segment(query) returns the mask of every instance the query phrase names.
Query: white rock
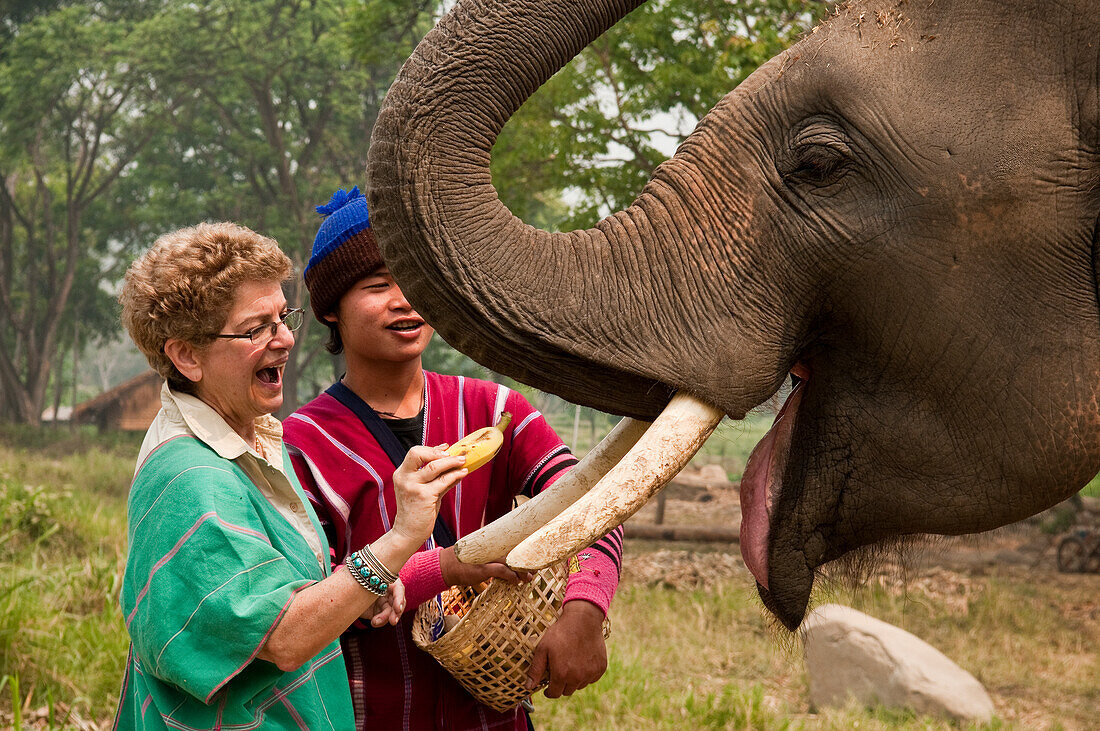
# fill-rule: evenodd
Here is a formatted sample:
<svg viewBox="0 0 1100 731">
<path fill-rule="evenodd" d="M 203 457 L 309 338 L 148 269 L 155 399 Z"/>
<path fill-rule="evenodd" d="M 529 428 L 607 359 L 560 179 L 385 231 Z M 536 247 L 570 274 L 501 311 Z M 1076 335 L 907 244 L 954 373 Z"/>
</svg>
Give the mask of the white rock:
<svg viewBox="0 0 1100 731">
<path fill-rule="evenodd" d="M 845 606 L 829 604 L 817 608 L 804 622 L 801 631 L 809 680 L 811 702 L 815 707 L 844 706 L 851 698 L 865 704 L 875 704 L 911 710 L 920 714 L 983 722 L 990 720 L 994 711 L 993 703 L 983 686 L 971 675 L 930 645 L 906 631 Z"/>
</svg>

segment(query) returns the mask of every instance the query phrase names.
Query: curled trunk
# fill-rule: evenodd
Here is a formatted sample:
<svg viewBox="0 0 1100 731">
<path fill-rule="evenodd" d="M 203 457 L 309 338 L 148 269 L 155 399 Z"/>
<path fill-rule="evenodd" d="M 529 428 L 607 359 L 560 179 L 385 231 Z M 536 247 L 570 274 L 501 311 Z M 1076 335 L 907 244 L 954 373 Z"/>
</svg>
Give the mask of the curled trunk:
<svg viewBox="0 0 1100 731">
<path fill-rule="evenodd" d="M 654 309 L 652 272 L 642 287 L 635 268 L 658 252 L 677 250 L 679 235 L 673 227 L 654 222 L 653 211 L 664 207 L 645 193 L 631 209 L 614 214 L 588 230 L 552 234 L 526 225 L 505 209 L 492 184 L 489 165 L 492 145 L 511 114 L 552 74 L 640 2 L 556 0 L 530 3 L 519 13 L 512 2 L 461 2 L 421 43 L 390 90 L 372 135 L 368 169 L 372 222 L 387 262 L 413 304 L 450 344 L 483 364 L 578 403 L 637 418 L 652 419 L 666 403 L 677 380 L 677 353 L 661 348 L 661 333 L 639 321 L 636 314 Z M 677 266 L 661 267 L 669 287 L 677 288 Z"/>
</svg>

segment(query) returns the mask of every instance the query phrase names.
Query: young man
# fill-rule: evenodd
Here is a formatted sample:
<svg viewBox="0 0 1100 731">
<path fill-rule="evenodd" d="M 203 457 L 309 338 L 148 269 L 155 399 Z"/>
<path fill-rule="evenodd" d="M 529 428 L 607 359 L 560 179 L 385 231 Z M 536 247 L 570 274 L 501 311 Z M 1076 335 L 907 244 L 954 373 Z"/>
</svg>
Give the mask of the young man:
<svg viewBox="0 0 1100 731">
<path fill-rule="evenodd" d="M 394 515 L 392 475 L 401 452 L 416 444 L 452 444 L 467 433 L 495 423 L 502 411 L 513 415 L 501 449 L 492 462 L 466 477 L 443 501 L 435 535 L 399 574 L 406 588 L 407 610 L 397 626 L 355 626 L 342 637 L 358 729 L 528 729 L 530 723 L 522 707 L 503 714 L 477 703 L 434 659 L 414 646 L 410 627 L 417 606 L 450 586 L 474 586 L 489 578 L 513 582 L 527 580 L 499 562 L 473 566 L 457 562 L 451 543 L 509 511 L 517 494 L 534 495 L 555 481 L 577 462 L 553 430 L 520 394 L 496 383 L 423 371 L 421 356 L 434 332 L 407 302 L 382 260 L 372 232 L 365 198 L 354 187 L 350 193 L 340 190 L 318 211 L 327 217 L 319 229 L 305 276 L 315 316 L 330 329 L 329 351 L 345 354 L 347 371 L 341 380 L 285 420 L 284 435 L 296 472 L 313 502 L 329 540 L 334 564 L 390 528 Z M 547 697 L 568 695 L 601 677 L 607 666 L 602 624 L 617 585 L 621 558 L 621 529 L 617 529 L 578 557 L 579 570 L 570 575 L 562 615 L 539 644 L 532 662 L 531 686 L 548 677 Z"/>
</svg>

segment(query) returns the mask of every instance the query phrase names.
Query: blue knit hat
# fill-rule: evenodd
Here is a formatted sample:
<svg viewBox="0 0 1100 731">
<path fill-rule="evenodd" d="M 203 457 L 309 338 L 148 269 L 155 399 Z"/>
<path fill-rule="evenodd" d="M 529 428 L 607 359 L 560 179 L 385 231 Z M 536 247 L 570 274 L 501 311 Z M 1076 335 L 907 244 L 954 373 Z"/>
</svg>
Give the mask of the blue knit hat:
<svg viewBox="0 0 1100 731">
<path fill-rule="evenodd" d="M 383 264 L 382 258 L 371 228 L 367 200 L 356 186 L 349 192 L 342 189 L 335 192 L 327 204 L 315 208 L 325 218 L 316 235 L 310 259 L 303 274 L 311 299 L 311 306 L 317 319 L 333 311 L 343 294 L 353 285 Z"/>
</svg>

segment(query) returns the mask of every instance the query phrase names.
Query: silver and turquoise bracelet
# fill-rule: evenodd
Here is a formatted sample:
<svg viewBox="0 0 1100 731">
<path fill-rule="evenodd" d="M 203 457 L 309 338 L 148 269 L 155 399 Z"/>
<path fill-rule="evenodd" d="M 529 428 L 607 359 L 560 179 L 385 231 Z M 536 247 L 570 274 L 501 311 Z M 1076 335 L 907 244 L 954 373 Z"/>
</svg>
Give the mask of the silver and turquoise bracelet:
<svg viewBox="0 0 1100 731">
<path fill-rule="evenodd" d="M 379 596 L 384 596 L 390 586 L 398 577 L 386 567 L 373 553 L 369 544 L 346 557 L 344 563 L 355 579 L 362 587 Z"/>
</svg>

